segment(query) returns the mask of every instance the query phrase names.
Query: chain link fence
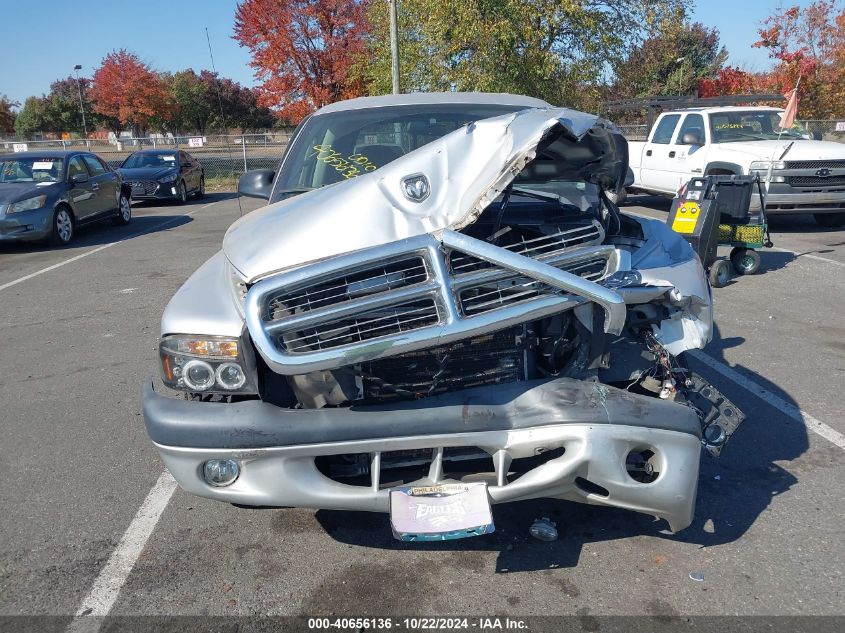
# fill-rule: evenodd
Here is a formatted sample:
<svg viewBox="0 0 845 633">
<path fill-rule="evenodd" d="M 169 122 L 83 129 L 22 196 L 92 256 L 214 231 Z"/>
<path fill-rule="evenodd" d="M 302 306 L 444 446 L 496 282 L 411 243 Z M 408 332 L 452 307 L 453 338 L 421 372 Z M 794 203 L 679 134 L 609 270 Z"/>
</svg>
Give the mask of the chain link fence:
<svg viewBox="0 0 845 633">
<path fill-rule="evenodd" d="M 195 157 L 203 166 L 207 188 L 233 189 L 240 174 L 249 170 L 266 168 L 273 169 L 278 168 L 281 157 L 290 139 L 291 132 L 277 131 L 259 134 L 229 135 L 210 135 L 190 137 L 166 137 L 122 138 L 115 140 L 80 139 L 33 141 L 0 141 L 0 153 L 10 153 L 23 150 L 22 144 L 29 151 L 64 149 L 81 149 L 95 153 L 115 168 L 120 166 L 131 153 L 144 149 L 183 150 Z"/>
<path fill-rule="evenodd" d="M 815 140 L 819 140 L 832 141 L 845 143 L 845 119 L 841 120 L 799 120 L 796 122 L 809 132 Z"/>
</svg>

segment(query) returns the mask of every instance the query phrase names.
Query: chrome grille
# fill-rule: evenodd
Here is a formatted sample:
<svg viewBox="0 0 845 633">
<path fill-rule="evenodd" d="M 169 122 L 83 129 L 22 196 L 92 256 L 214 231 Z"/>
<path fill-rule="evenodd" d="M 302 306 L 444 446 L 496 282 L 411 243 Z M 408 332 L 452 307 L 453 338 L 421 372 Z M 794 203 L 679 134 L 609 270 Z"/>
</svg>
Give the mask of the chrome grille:
<svg viewBox="0 0 845 633">
<path fill-rule="evenodd" d="M 788 178 L 789 184 L 795 187 L 833 187 L 845 185 L 845 175 L 839 176 L 830 176 L 826 177 L 812 176 L 792 176 Z"/>
<path fill-rule="evenodd" d="M 807 160 L 803 161 L 786 161 L 786 169 L 820 169 L 825 168 L 834 169 L 845 168 L 845 160 Z"/>
<path fill-rule="evenodd" d="M 524 276 L 517 275 L 499 268 L 499 275 L 487 281 L 461 281 L 460 276 L 455 279 L 454 284 L 458 287 L 457 294 L 462 315 L 470 316 L 518 304 L 538 298 L 558 295 L 560 291 L 548 285 Z M 593 257 L 581 261 L 560 263 L 554 267 L 593 281 L 602 278 L 608 265 L 608 259 L 601 257 Z"/>
<path fill-rule="evenodd" d="M 128 181 L 127 183 L 131 188 L 131 193 L 135 195 L 153 195 L 156 191 L 158 187 L 158 183 L 154 181 Z"/>
<path fill-rule="evenodd" d="M 280 338 L 279 342 L 288 352 L 295 353 L 331 349 L 339 346 L 368 341 L 372 339 L 399 334 L 438 323 L 439 316 L 436 304 L 431 298 L 415 301 L 410 301 L 399 306 L 377 309 L 363 312 L 352 317 L 321 323 L 317 326 L 305 329 L 300 332 L 287 334 Z"/>
<path fill-rule="evenodd" d="M 398 289 L 424 282 L 429 277 L 424 258 L 417 256 L 386 263 L 375 267 L 334 276 L 315 284 L 309 284 L 274 296 L 269 302 L 269 313 L 272 319 L 278 319 L 291 314 L 296 314 L 339 304 L 360 297 Z"/>
<path fill-rule="evenodd" d="M 524 237 L 515 243 L 501 246 L 509 251 L 533 258 L 551 257 L 564 252 L 573 247 L 581 245 L 600 244 L 604 238 L 604 231 L 600 224 L 594 221 L 592 224 L 572 229 L 562 229 L 554 233 L 536 238 L 526 239 Z M 493 266 L 489 263 L 463 253 L 456 253 L 449 258 L 449 267 L 451 273 L 458 274 Z"/>
<path fill-rule="evenodd" d="M 269 277 L 254 284 L 247 293 L 244 314 L 254 344 L 271 369 L 286 376 L 352 365 L 430 348 L 509 328 L 596 300 L 606 311 L 608 327 L 620 331 L 624 320 L 624 301 L 614 292 L 593 282 L 618 270 L 616 250 L 609 245 L 545 248 L 536 258 L 528 258 L 445 229 L 440 240 L 428 234 L 361 251 L 354 252 Z M 450 273 L 447 262 L 469 257 L 468 252 L 496 263 L 459 274 Z"/>
</svg>

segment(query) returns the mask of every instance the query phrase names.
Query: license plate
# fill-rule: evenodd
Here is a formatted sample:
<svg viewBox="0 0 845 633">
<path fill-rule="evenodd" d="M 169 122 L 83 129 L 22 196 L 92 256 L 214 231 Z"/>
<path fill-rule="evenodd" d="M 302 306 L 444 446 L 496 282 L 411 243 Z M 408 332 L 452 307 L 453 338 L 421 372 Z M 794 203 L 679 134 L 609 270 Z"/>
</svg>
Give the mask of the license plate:
<svg viewBox="0 0 845 633">
<path fill-rule="evenodd" d="M 494 528 L 486 485 L 483 481 L 465 484 L 443 484 L 431 486 L 402 486 L 390 490 L 390 517 L 393 534 L 398 539 L 404 541 L 434 541 L 455 539 L 492 533 Z"/>
</svg>

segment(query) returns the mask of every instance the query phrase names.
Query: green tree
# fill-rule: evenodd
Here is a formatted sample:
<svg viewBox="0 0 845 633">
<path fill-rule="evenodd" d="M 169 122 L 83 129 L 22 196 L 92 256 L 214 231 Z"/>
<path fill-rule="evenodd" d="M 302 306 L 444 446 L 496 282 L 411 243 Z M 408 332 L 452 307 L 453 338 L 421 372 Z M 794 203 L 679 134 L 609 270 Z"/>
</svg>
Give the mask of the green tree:
<svg viewBox="0 0 845 633">
<path fill-rule="evenodd" d="M 173 122 L 178 129 L 194 131 L 204 135 L 215 110 L 216 95 L 211 91 L 208 82 L 191 69 L 174 73 L 168 80 L 171 94 L 177 106 Z"/>
<path fill-rule="evenodd" d="M 14 132 L 16 115 L 12 108 L 18 104 L 13 102 L 9 99 L 4 94 L 0 94 L 0 133 L 9 133 Z"/>
<path fill-rule="evenodd" d="M 15 120 L 15 131 L 17 135 L 25 139 L 29 139 L 46 132 L 57 131 L 53 128 L 48 111 L 48 103 L 46 97 L 31 96 L 26 99 Z"/>
<path fill-rule="evenodd" d="M 722 68 L 728 56 L 727 50 L 719 44 L 719 32 L 715 29 L 709 29 L 700 23 L 690 23 L 683 21 L 669 21 L 661 30 L 638 46 L 627 56 L 614 64 L 614 82 L 610 91 L 612 98 L 624 98 L 666 95 L 685 95 L 694 94 L 699 80 L 714 78 Z"/>
<path fill-rule="evenodd" d="M 683 15 L 687 0 L 595 0 L 591 1 L 563 0 L 402 0 L 399 5 L 401 84 L 403 92 L 419 90 L 444 90 L 514 92 L 543 98 L 550 102 L 585 108 L 595 106 L 601 97 L 601 79 L 614 60 L 623 56 L 674 16 Z M 370 55 L 358 65 L 358 70 L 369 82 L 371 92 L 376 94 L 390 92 L 388 9 L 386 1 L 370 4 L 370 20 L 373 25 Z"/>
<path fill-rule="evenodd" d="M 49 94 L 45 97 L 46 101 L 47 117 L 50 127 L 59 132 L 77 133 L 82 137 L 84 129 L 80 107 L 80 90 L 82 97 L 82 104 L 85 110 L 86 124 L 89 132 L 94 130 L 98 124 L 93 108 L 93 104 L 88 95 L 90 80 L 81 77 L 78 85 L 75 77 L 71 76 L 64 79 L 54 81 L 51 85 Z"/>
</svg>

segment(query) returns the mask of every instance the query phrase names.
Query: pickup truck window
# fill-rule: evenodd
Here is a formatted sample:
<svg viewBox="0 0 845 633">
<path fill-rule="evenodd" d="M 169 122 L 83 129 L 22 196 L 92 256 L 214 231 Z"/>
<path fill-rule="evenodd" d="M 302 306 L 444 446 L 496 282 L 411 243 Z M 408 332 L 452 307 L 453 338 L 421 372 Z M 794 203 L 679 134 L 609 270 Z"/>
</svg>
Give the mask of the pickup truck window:
<svg viewBox="0 0 845 633">
<path fill-rule="evenodd" d="M 307 120 L 285 157 L 271 200 L 275 202 L 291 194 L 345 180 L 374 170 L 470 122 L 513 112 L 524 108 L 507 105 L 495 105 L 442 104 L 410 107 L 393 106 L 337 112 L 315 116 Z"/>
<path fill-rule="evenodd" d="M 657 144 L 669 144 L 672 140 L 674 131 L 680 118 L 680 114 L 671 114 L 663 117 L 658 123 L 653 135 L 651 142 Z"/>
<path fill-rule="evenodd" d="M 696 134 L 704 143 L 704 128 L 705 130 L 703 116 L 699 114 L 687 114 L 684 120 L 678 135 L 678 143 L 681 144 L 685 134 L 689 133 Z"/>
<path fill-rule="evenodd" d="M 722 143 L 755 140 L 798 139 L 803 138 L 802 131 L 798 129 L 792 129 L 782 130 L 780 126 L 780 111 L 758 110 L 743 111 L 735 111 L 714 113 L 710 115 L 711 134 L 714 143 Z"/>
</svg>

